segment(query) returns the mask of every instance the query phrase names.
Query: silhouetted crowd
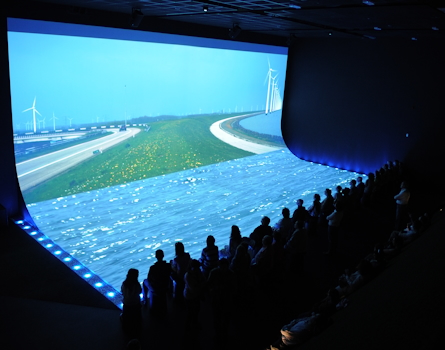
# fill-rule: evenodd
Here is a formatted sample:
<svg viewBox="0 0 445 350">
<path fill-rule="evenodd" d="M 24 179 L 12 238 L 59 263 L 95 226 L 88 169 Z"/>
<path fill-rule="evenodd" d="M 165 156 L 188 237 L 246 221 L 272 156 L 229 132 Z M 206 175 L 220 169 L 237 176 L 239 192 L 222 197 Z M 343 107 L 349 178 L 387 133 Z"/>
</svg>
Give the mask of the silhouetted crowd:
<svg viewBox="0 0 445 350">
<path fill-rule="evenodd" d="M 331 196 L 330 190 L 326 190 L 324 202 L 328 201 L 334 205 L 334 211 L 329 214 L 330 210 L 323 215 L 323 209 L 317 220 L 306 221 L 321 224 L 324 220 L 328 220 L 328 231 L 329 249 L 326 254 L 331 255 L 336 253 L 338 238 L 337 228 L 347 226 L 355 211 L 359 210 L 364 207 L 379 206 L 391 199 L 395 201 L 396 207 L 394 230 L 385 242 L 376 243 L 373 251 L 363 257 L 354 270 L 345 269 L 344 273 L 339 276 L 337 286 L 329 289 L 325 298 L 316 303 L 311 309 L 298 315 L 292 321 L 281 328 L 281 338 L 268 348 L 272 350 L 297 348 L 310 338 L 320 333 L 333 322 L 332 316 L 339 310 L 347 306 L 349 301 L 347 297 L 369 281 L 374 278 L 388 266 L 389 261 L 398 255 L 404 247 L 422 234 L 430 224 L 430 215 L 425 213 L 418 217 L 414 218 L 409 206 L 411 194 L 408 183 L 405 179 L 406 175 L 403 171 L 402 164 L 397 162 L 388 162 L 385 166 L 373 173 L 368 174 L 368 178 L 363 185 L 361 177 L 356 181 L 352 180 L 348 189 L 337 186 L 335 195 Z M 319 199 L 314 196 L 314 203 L 311 207 L 315 206 Z M 309 231 L 312 225 L 308 225 Z M 336 211 L 340 215 L 335 215 Z"/>
<path fill-rule="evenodd" d="M 191 332 L 200 330 L 199 316 L 203 300 L 210 300 L 216 341 L 224 347 L 228 339 L 228 332 L 235 300 L 240 303 L 249 299 L 253 290 L 266 288 L 290 276 L 296 278 L 304 274 L 309 237 L 327 232 L 328 251 L 323 252 L 329 260 L 338 254 L 340 231 L 352 225 L 354 217 L 360 210 L 392 201 L 396 207 L 394 230 L 386 242 L 377 242 L 373 252 L 363 258 L 353 271 L 346 270 L 338 279 L 338 285 L 329 289 L 325 298 L 281 328 L 281 337 L 269 349 L 290 349 L 298 346 L 330 325 L 334 313 L 347 305 L 349 295 L 385 269 L 389 260 L 395 257 L 405 245 L 411 242 L 427 228 L 430 222 L 429 215 L 425 214 L 414 220 L 409 209 L 411 193 L 401 163 L 397 161 L 387 163 L 380 169 L 368 175 L 365 183 L 361 177 L 350 181 L 349 187 L 336 186 L 334 194 L 330 189 L 325 189 L 323 201 L 320 194 L 314 194 L 312 202 L 306 208 L 302 199 L 296 201 L 297 206 L 292 215 L 289 208 L 282 208 L 282 216 L 273 226 L 268 216 L 261 217 L 261 223 L 247 236 L 242 236 L 239 226 L 232 225 L 228 244 L 219 249 L 213 236 L 209 235 L 199 259 L 193 259 L 180 241 L 175 243 L 175 258 L 166 263 L 162 249 L 156 251 L 156 263 L 152 265 L 141 287 L 138 270 L 130 269 L 122 285 L 123 305 L 121 319 L 125 332 L 131 332 L 141 327 L 141 309 L 148 308 L 154 317 L 165 317 L 168 313 L 167 303 L 171 297 L 175 305 L 186 308 L 185 330 Z M 132 346 L 136 346 L 137 340 L 132 340 Z"/>
</svg>

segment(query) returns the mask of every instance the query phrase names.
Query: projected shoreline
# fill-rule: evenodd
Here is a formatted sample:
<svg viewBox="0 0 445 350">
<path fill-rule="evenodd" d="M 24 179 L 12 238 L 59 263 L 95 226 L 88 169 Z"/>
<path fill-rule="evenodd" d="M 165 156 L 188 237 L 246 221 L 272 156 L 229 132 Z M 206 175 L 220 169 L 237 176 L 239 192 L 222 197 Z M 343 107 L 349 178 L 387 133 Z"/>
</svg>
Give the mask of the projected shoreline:
<svg viewBox="0 0 445 350">
<path fill-rule="evenodd" d="M 17 164 L 18 175 L 26 201 L 30 203 L 120 184 L 193 168 L 241 157 L 252 155 L 251 150 L 244 151 L 235 145 L 221 141 L 210 133 L 210 124 L 218 124 L 220 116 L 198 116 L 191 118 L 182 118 L 175 121 L 163 121 L 151 123 L 149 128 L 128 128 L 123 132 L 114 130 L 112 135 L 64 149 L 53 153 L 49 153 Z M 244 143 L 253 145 L 253 148 L 259 148 L 261 140 L 254 143 L 242 139 Z M 277 147 L 262 146 L 265 152 L 278 149 Z M 30 184 L 38 184 L 43 181 L 41 185 L 31 188 Z M 57 172 L 63 172 L 62 174 L 51 178 Z M 239 140 L 232 136 L 228 138 Z"/>
<path fill-rule="evenodd" d="M 234 147 L 250 152 L 257 154 L 265 153 L 274 151 L 283 148 L 284 144 L 282 145 L 272 144 L 272 142 L 265 142 L 262 140 L 251 136 L 238 133 L 234 130 L 225 124 L 230 124 L 231 121 L 236 121 L 240 119 L 244 119 L 246 116 L 231 117 L 223 119 L 218 121 L 214 123 L 210 126 L 210 130 L 215 137 L 228 144 Z M 273 136 L 272 134 L 267 136 Z"/>
</svg>

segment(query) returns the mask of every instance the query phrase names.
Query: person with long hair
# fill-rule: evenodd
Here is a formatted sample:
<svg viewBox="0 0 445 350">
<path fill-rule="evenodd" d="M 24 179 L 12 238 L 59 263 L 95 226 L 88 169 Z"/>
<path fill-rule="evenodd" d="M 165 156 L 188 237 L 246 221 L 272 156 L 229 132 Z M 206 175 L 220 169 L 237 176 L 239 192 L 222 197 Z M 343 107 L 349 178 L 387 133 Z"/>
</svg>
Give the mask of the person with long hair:
<svg viewBox="0 0 445 350">
<path fill-rule="evenodd" d="M 235 255 L 237 247 L 241 243 L 242 239 L 240 230 L 238 226 L 236 225 L 232 225 L 231 230 L 231 232 L 229 242 L 229 262 L 232 260 Z"/>
<path fill-rule="evenodd" d="M 187 271 L 191 260 L 190 253 L 186 252 L 184 246 L 182 242 L 175 242 L 175 256 L 173 260 L 171 260 L 172 273 L 171 277 L 174 282 L 174 299 L 179 302 L 183 302 L 184 278 L 185 274 Z"/>
<path fill-rule="evenodd" d="M 126 278 L 122 284 L 121 289 L 123 297 L 123 311 L 121 315 L 121 319 L 124 327 L 127 331 L 132 332 L 136 332 L 140 328 L 141 322 L 141 307 L 140 294 L 142 290 L 141 286 L 138 280 L 139 275 L 139 271 L 131 267 L 128 271 Z"/>
</svg>

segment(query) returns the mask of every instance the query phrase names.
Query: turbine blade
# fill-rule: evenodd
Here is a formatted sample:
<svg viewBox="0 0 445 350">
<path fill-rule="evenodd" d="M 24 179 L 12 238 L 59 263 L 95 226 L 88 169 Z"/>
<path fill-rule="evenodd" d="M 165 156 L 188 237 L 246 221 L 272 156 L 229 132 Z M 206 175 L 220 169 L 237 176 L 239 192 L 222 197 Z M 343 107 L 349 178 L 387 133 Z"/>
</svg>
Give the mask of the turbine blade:
<svg viewBox="0 0 445 350">
<path fill-rule="evenodd" d="M 266 75 L 263 85 L 265 85 L 267 80 L 268 80 L 270 73 L 270 71 L 268 71 L 268 73 Z"/>
</svg>

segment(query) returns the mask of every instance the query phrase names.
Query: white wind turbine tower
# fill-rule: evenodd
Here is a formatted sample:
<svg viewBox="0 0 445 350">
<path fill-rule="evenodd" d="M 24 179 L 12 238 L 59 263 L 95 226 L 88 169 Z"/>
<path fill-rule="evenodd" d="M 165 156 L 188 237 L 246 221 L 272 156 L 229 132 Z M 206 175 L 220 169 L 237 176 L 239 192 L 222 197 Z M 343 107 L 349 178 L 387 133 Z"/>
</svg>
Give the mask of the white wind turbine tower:
<svg viewBox="0 0 445 350">
<path fill-rule="evenodd" d="M 268 58 L 268 64 L 269 68 L 265 81 L 268 80 L 268 87 L 267 92 L 266 103 L 265 114 L 268 114 L 270 110 L 270 102 L 271 92 L 271 88 L 272 72 L 276 71 L 274 70 L 270 67 L 270 62 Z"/>
<path fill-rule="evenodd" d="M 278 79 L 275 85 L 275 91 L 276 89 L 275 98 L 275 110 L 279 110 L 282 109 L 282 98 L 280 94 L 280 92 L 278 86 Z"/>
<path fill-rule="evenodd" d="M 69 126 L 71 129 L 72 123 L 73 118 L 68 118 L 69 122 Z"/>
<path fill-rule="evenodd" d="M 35 134 L 36 132 L 36 113 L 40 115 L 41 117 L 41 115 L 37 110 L 35 107 L 36 101 L 36 96 L 33 103 L 33 106 L 29 108 L 24 110 L 22 113 L 27 111 L 32 110 L 33 112 L 33 130 Z"/>
<path fill-rule="evenodd" d="M 273 77 L 272 78 L 271 95 L 271 105 L 269 110 L 272 112 L 276 110 L 276 90 L 276 83 L 275 79 L 277 78 L 278 74 Z"/>
<path fill-rule="evenodd" d="M 273 79 L 273 93 L 272 106 L 271 111 L 274 111 L 282 109 L 282 101 L 280 93 L 278 86 L 278 79 L 276 79 L 278 75 L 278 74 L 274 76 L 276 77 L 271 78 Z"/>
<path fill-rule="evenodd" d="M 53 113 L 53 117 L 49 120 L 53 120 L 53 129 L 55 132 L 56 128 L 56 120 L 59 119 L 55 117 L 54 112 Z"/>
<path fill-rule="evenodd" d="M 44 119 L 39 119 L 37 120 L 38 124 L 38 129 L 41 130 L 43 125 L 43 129 L 44 127 Z"/>
<path fill-rule="evenodd" d="M 282 100 L 278 86 L 278 80 L 277 78 L 279 74 L 278 72 L 275 76 L 272 76 L 272 71 L 274 71 L 275 70 L 270 70 L 269 78 L 270 82 L 268 89 L 268 97 L 266 101 L 266 113 L 276 111 L 282 109 Z"/>
</svg>

